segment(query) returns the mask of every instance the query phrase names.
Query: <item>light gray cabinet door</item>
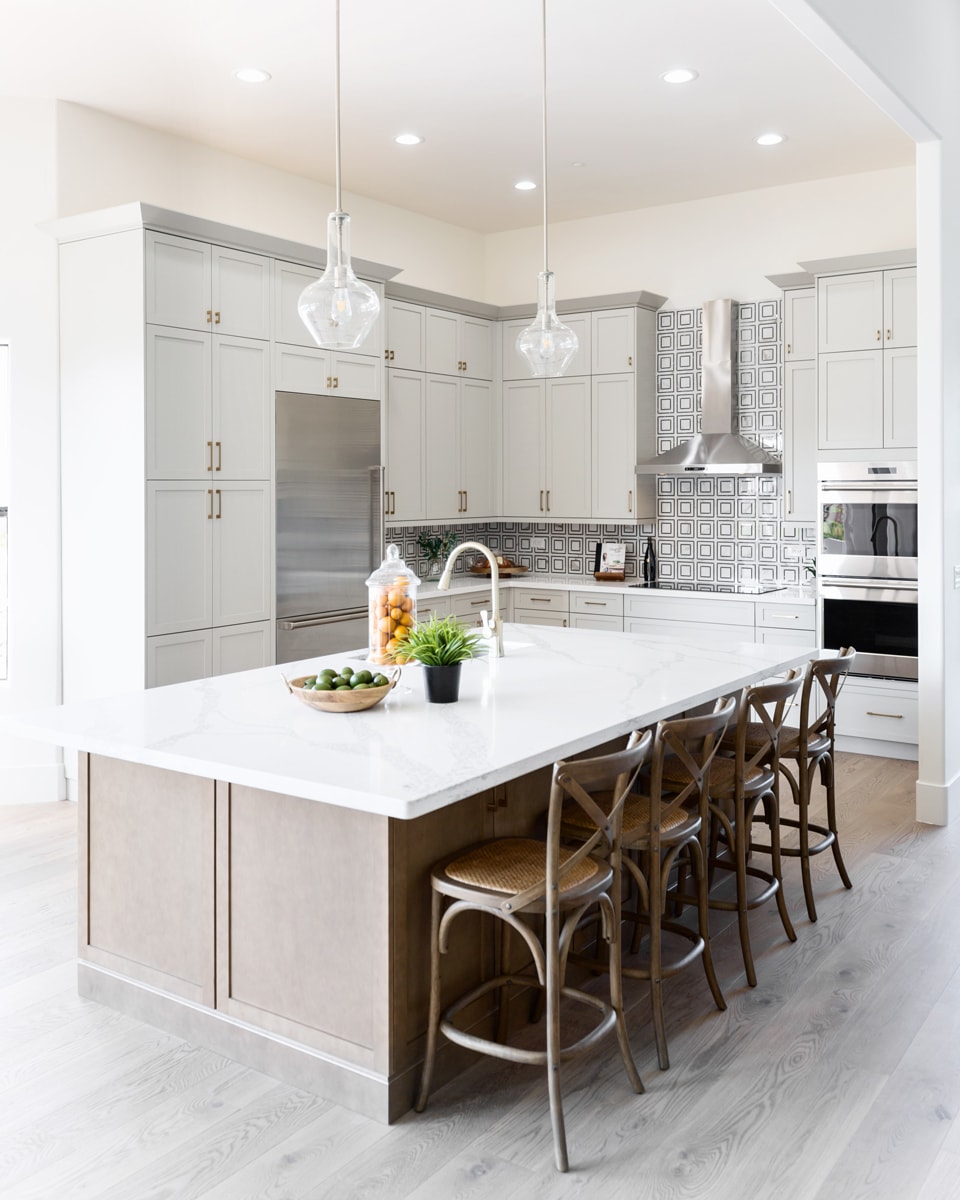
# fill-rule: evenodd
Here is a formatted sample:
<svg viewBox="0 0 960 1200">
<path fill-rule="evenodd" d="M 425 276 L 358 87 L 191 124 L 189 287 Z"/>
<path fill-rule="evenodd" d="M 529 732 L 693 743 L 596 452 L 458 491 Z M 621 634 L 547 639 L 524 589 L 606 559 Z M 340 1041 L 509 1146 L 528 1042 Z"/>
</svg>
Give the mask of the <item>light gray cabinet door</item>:
<svg viewBox="0 0 960 1200">
<path fill-rule="evenodd" d="M 426 368 L 425 352 L 426 316 L 424 307 L 395 300 L 387 300 L 385 304 L 386 341 L 385 360 L 387 366 L 396 369 L 422 371 Z"/>
<path fill-rule="evenodd" d="M 598 311 L 592 313 L 592 333 L 591 340 L 592 374 L 619 373 L 634 369 L 636 360 L 636 308 Z"/>
<path fill-rule="evenodd" d="M 543 405 L 544 381 L 530 380 L 505 382 L 502 389 L 503 401 L 503 513 L 506 518 L 535 516 L 545 512 Z"/>
<path fill-rule="evenodd" d="M 591 377 L 547 379 L 545 394 L 545 511 L 549 517 L 570 519 L 582 517 L 591 511 Z"/>
<path fill-rule="evenodd" d="M 213 383 L 212 390 L 213 476 L 217 479 L 269 479 L 273 469 L 271 426 L 272 416 L 269 343 L 242 338 L 229 338 L 215 335 L 213 339 Z"/>
<path fill-rule="evenodd" d="M 783 328 L 784 358 L 785 362 L 796 360 L 811 360 L 817 357 L 817 319 L 816 288 L 810 287 L 799 289 L 791 289 L 784 292 L 783 307 Z"/>
<path fill-rule="evenodd" d="M 425 377 L 422 373 L 391 371 L 387 381 L 386 426 L 386 482 L 385 515 L 389 521 L 421 520 L 424 515 L 424 423 Z"/>
<path fill-rule="evenodd" d="M 211 399 L 212 379 L 212 340 L 209 333 L 151 325 L 146 332 L 146 476 L 153 479 L 197 479 L 212 475 L 214 463 Z"/>
<path fill-rule="evenodd" d="M 211 566 L 214 531 L 214 489 L 210 483 L 172 481 L 148 483 L 146 511 L 146 630 L 149 636 L 209 628 L 213 623 L 213 584 Z"/>
<path fill-rule="evenodd" d="M 916 267 L 884 271 L 884 346 L 894 348 L 917 346 L 917 298 Z"/>
<path fill-rule="evenodd" d="M 266 483 L 223 481 L 214 489 L 214 531 L 211 560 L 212 580 L 212 626 L 264 621 L 270 618 L 274 580 L 270 569 L 271 519 L 270 487 Z"/>
<path fill-rule="evenodd" d="M 884 446 L 892 448 L 915 447 L 918 443 L 917 420 L 917 352 L 915 347 L 884 350 Z"/>
<path fill-rule="evenodd" d="M 817 366 L 816 359 L 806 361 L 785 361 L 783 375 L 784 421 L 783 486 L 785 516 L 792 521 L 815 521 L 817 512 L 816 493 L 817 482 L 816 477 L 818 433 Z"/>
<path fill-rule="evenodd" d="M 883 337 L 884 272 L 872 271 L 819 278 L 817 288 L 818 348 L 820 354 L 881 348 Z"/>
<path fill-rule="evenodd" d="M 883 351 L 878 349 L 821 355 L 819 361 L 819 445 L 820 449 L 878 448 L 883 446 L 884 418 L 883 387 Z"/>
<path fill-rule="evenodd" d="M 181 237 L 148 231 L 145 236 L 146 321 L 150 324 L 172 326 L 185 329 L 210 331 L 212 327 L 211 278 L 212 247 L 205 243 Z"/>
<path fill-rule="evenodd" d="M 211 304 L 213 311 L 212 331 L 230 336 L 243 337 L 268 341 L 271 334 L 271 276 L 272 260 L 266 257 L 214 245 L 212 249 L 211 270 Z"/>
</svg>

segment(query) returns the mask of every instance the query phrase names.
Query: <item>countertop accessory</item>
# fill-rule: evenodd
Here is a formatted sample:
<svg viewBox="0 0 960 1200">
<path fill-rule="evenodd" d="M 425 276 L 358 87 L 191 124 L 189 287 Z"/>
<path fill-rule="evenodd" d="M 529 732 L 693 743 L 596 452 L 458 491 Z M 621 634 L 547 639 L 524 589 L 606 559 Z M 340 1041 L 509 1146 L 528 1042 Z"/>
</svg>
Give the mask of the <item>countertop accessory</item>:
<svg viewBox="0 0 960 1200">
<path fill-rule="evenodd" d="M 547 143 L 547 67 L 546 0 L 541 1 L 542 55 L 542 173 L 541 184 L 543 195 L 543 247 L 544 267 L 538 278 L 538 310 L 533 322 L 521 332 L 516 341 L 517 352 L 527 361 L 534 377 L 561 377 L 580 348 L 577 335 L 559 320 L 555 309 L 554 277 L 548 266 Z"/>
<path fill-rule="evenodd" d="M 458 700 L 461 664 L 483 652 L 483 635 L 472 631 L 453 616 L 441 618 L 434 613 L 429 621 L 415 626 L 406 640 L 403 649 L 406 658 L 420 663 L 424 670 L 425 691 L 428 702 L 449 703 Z M 484 625 L 485 632 L 489 633 L 489 625 Z"/>
<path fill-rule="evenodd" d="M 342 210 L 341 174 L 340 84 L 340 0 L 336 0 L 334 77 L 335 91 L 335 169 L 336 209 L 327 216 L 327 258 L 322 276 L 304 289 L 299 298 L 298 311 L 307 329 L 320 347 L 334 349 L 356 349 L 365 339 L 379 316 L 380 302 L 375 291 L 355 276 L 350 259 L 350 216 Z"/>
<path fill-rule="evenodd" d="M 507 577 L 525 574 L 530 568 L 513 562 L 510 558 L 499 555 L 495 555 L 499 576 Z M 476 561 L 468 568 L 470 573 L 487 578 L 491 577 L 491 568 L 488 562 L 481 558 Z"/>
<path fill-rule="evenodd" d="M 425 580 L 431 580 L 439 579 L 441 571 L 441 563 L 457 544 L 458 538 L 457 531 L 449 530 L 440 534 L 432 535 L 422 532 L 417 536 L 417 544 L 420 550 L 427 556 L 428 564 Z"/>
<path fill-rule="evenodd" d="M 642 569 L 642 574 L 644 582 L 652 586 L 656 584 L 657 576 L 657 571 L 656 554 L 652 537 L 648 535 L 647 543 L 643 558 Z"/>
<path fill-rule="evenodd" d="M 403 643 L 416 623 L 416 595 L 420 582 L 418 576 L 406 566 L 397 546 L 391 543 L 387 548 L 383 563 L 365 580 L 368 591 L 368 629 L 370 661 L 378 664 L 403 661 L 400 653 Z"/>
<path fill-rule="evenodd" d="M 605 581 L 622 582 L 625 578 L 625 567 L 626 543 L 598 543 L 595 564 L 594 576 L 596 580 Z"/>
<path fill-rule="evenodd" d="M 401 670 L 398 666 L 388 673 L 389 683 L 384 686 L 360 690 L 352 689 L 344 689 L 332 691 L 318 691 L 304 689 L 303 685 L 309 676 L 303 676 L 288 680 L 281 674 L 288 691 L 309 707 L 327 712 L 349 713 L 369 709 L 379 704 L 397 684 L 400 678 Z"/>
</svg>

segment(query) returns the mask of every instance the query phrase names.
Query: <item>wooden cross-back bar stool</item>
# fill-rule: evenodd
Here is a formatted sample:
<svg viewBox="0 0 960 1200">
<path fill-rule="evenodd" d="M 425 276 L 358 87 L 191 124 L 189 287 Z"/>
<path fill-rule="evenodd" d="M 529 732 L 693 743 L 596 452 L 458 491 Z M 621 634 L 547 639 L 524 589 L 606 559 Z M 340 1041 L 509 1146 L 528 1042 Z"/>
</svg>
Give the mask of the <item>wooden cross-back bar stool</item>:
<svg viewBox="0 0 960 1200">
<path fill-rule="evenodd" d="M 651 745 L 652 735 L 634 734 L 625 750 L 595 758 L 556 762 L 553 770 L 545 841 L 529 838 L 496 838 L 460 852 L 435 865 L 431 873 L 432 900 L 430 1005 L 426 1052 L 416 1112 L 422 1112 L 428 1100 L 439 1034 L 459 1045 L 506 1060 L 546 1067 L 556 1166 L 566 1172 L 568 1163 L 560 1083 L 560 1064 L 588 1050 L 609 1032 L 616 1031 L 623 1063 L 634 1093 L 644 1092 L 631 1052 L 623 1015 L 621 977 L 621 903 L 619 885 L 623 807 Z M 471 910 L 490 914 L 521 936 L 531 953 L 534 968 L 512 973 L 506 970 L 454 1000 L 441 1011 L 441 961 L 458 916 Z M 545 998 L 545 1048 L 528 1049 L 509 1045 L 458 1027 L 454 1018 L 485 993 L 496 991 L 502 1007 L 508 986 L 540 987 Z M 566 966 L 574 932 L 583 915 L 598 904 L 608 950 L 609 1000 L 564 984 Z M 599 1017 L 591 1030 L 565 1046 L 561 1041 L 560 999 L 591 1007 Z M 592 835 L 576 848 L 560 845 L 561 816 L 565 802 L 581 807 L 592 824 Z M 543 939 L 523 917 L 533 914 L 543 915 Z M 593 798 L 599 794 L 613 799 L 604 812 Z"/>
<path fill-rule="evenodd" d="M 663 980 L 700 959 L 717 1009 L 727 1008 L 713 967 L 710 945 L 706 865 L 701 844 L 701 832 L 707 819 L 707 776 L 725 728 L 736 709 L 735 697 L 718 699 L 712 714 L 665 720 L 656 725 L 648 781 L 643 780 L 639 791 L 627 799 L 623 819 L 623 869 L 635 883 L 638 896 L 637 910 L 623 915 L 636 926 L 632 954 L 638 954 L 643 929 L 649 933 L 648 958 L 641 966 L 632 962 L 623 965 L 623 975 L 649 981 L 653 1025 L 660 1068 L 668 1070 L 669 1060 L 663 1008 Z M 666 916 L 668 886 L 672 871 L 681 855 L 689 857 L 697 887 L 698 928 L 693 929 Z M 571 805 L 564 811 L 563 836 L 573 841 L 589 836 L 593 827 L 589 816 Z M 679 785 L 665 782 L 665 763 L 675 763 L 683 779 Z M 672 935 L 664 954 L 664 934 Z M 578 960 L 597 969 L 589 960 Z"/>
</svg>

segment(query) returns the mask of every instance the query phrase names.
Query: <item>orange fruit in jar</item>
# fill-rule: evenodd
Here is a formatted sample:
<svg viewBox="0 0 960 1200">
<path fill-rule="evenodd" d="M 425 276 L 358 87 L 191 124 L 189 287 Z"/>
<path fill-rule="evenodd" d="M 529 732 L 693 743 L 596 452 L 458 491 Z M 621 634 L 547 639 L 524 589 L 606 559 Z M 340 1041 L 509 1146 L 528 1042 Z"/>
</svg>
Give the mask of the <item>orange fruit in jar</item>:
<svg viewBox="0 0 960 1200">
<path fill-rule="evenodd" d="M 392 622 L 388 616 L 384 616 L 379 619 L 378 624 L 379 631 L 390 632 L 392 628 Z"/>
<path fill-rule="evenodd" d="M 390 610 L 389 615 L 394 622 L 399 622 L 403 614 L 401 607 L 395 607 Z"/>
<path fill-rule="evenodd" d="M 401 628 L 408 628 L 413 626 L 414 620 L 412 613 L 408 612 L 402 612 L 400 619 L 400 624 Z"/>
<path fill-rule="evenodd" d="M 395 607 L 399 607 L 403 599 L 403 594 L 400 590 L 394 589 L 387 594 L 387 602 L 391 608 Z"/>
<path fill-rule="evenodd" d="M 402 599 L 401 607 L 404 612 L 410 612 L 413 608 L 413 598 L 407 596 Z"/>
<path fill-rule="evenodd" d="M 399 642 L 406 639 L 409 635 L 410 631 L 408 627 L 401 625 L 394 632 L 394 640 Z"/>
<path fill-rule="evenodd" d="M 408 586 L 408 580 L 402 576 L 397 576 L 394 581 L 394 586 L 405 592 Z"/>
</svg>

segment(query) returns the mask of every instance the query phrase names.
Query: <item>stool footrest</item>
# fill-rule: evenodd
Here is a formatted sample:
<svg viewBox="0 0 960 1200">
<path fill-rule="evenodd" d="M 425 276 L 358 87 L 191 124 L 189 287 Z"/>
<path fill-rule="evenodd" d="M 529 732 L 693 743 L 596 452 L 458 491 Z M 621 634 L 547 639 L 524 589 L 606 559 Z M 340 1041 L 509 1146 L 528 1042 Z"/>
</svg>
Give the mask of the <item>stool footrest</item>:
<svg viewBox="0 0 960 1200">
<path fill-rule="evenodd" d="M 820 835 L 821 840 L 809 846 L 808 852 L 810 856 L 821 853 L 832 846 L 836 840 L 836 834 L 828 828 L 808 822 L 807 827 L 810 832 Z M 789 846 L 781 846 L 781 855 L 787 857 L 801 857 L 800 847 Z M 781 825 L 799 829 L 801 824 L 798 819 L 781 817 Z"/>
</svg>

